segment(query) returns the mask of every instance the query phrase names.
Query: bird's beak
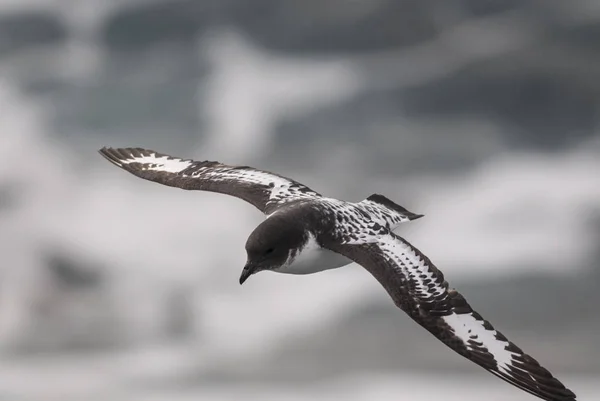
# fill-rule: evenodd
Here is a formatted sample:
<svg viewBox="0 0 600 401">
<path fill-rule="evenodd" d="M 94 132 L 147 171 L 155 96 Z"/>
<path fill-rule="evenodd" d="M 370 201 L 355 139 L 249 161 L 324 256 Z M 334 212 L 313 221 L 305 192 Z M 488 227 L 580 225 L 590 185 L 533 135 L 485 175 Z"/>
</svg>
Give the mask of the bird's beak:
<svg viewBox="0 0 600 401">
<path fill-rule="evenodd" d="M 249 262 L 244 266 L 244 267 L 240 277 L 239 280 L 240 285 L 242 285 L 250 276 L 256 272 L 257 268 L 257 266 Z"/>
</svg>

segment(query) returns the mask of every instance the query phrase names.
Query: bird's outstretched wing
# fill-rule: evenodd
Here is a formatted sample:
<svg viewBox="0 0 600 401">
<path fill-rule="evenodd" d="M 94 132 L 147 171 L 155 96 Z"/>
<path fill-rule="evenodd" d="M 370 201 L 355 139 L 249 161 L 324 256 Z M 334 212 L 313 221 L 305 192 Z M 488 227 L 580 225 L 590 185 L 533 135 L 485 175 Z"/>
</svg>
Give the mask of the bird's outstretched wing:
<svg viewBox="0 0 600 401">
<path fill-rule="evenodd" d="M 363 266 L 382 284 L 398 307 L 450 348 L 502 379 L 542 399 L 550 401 L 574 401 L 576 396 L 534 359 L 511 342 L 471 308 L 463 296 L 453 289 L 449 290 L 443 275 L 426 256 L 402 238 L 388 231 L 377 233 L 372 232 L 364 239 L 351 238 L 331 240 L 324 243 L 326 247 L 347 257 Z"/>
<path fill-rule="evenodd" d="M 196 161 L 189 159 L 181 159 L 149 150 L 138 148 L 110 148 L 104 147 L 99 152 L 108 160 L 119 167 L 141 178 L 170 186 L 188 190 L 201 190 L 221 193 L 231 195 L 243 199 L 256 207 L 265 214 L 270 214 L 280 206 L 289 202 L 318 198 L 320 195 L 304 185 L 292 180 L 272 173 L 255 169 L 247 166 L 230 166 L 214 161 Z"/>
</svg>

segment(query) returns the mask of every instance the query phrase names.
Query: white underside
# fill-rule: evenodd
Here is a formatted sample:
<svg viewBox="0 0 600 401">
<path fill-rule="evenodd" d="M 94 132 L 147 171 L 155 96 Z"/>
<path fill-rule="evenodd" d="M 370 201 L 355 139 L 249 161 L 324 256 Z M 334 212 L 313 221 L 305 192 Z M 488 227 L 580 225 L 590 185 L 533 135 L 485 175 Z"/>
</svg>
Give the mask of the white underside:
<svg viewBox="0 0 600 401">
<path fill-rule="evenodd" d="M 300 253 L 294 258 L 290 260 L 282 267 L 273 271 L 281 273 L 301 275 L 315 273 L 344 266 L 353 262 L 344 256 L 329 250 L 321 248 L 317 243 L 313 237 L 309 237 L 309 240 Z"/>
</svg>

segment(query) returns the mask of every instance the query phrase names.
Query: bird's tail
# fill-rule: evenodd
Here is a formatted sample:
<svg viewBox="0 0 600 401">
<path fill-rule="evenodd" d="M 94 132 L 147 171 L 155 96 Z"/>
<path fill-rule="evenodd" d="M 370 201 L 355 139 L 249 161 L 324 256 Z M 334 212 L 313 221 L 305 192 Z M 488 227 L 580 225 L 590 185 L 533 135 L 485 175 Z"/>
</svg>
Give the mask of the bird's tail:
<svg viewBox="0 0 600 401">
<path fill-rule="evenodd" d="M 364 203 L 371 202 L 384 207 L 393 213 L 398 214 L 406 219 L 411 220 L 415 220 L 424 216 L 423 214 L 417 214 L 409 211 L 405 208 L 399 205 L 392 201 L 388 198 L 382 195 L 378 194 L 374 194 L 365 199 L 360 203 Z"/>
</svg>

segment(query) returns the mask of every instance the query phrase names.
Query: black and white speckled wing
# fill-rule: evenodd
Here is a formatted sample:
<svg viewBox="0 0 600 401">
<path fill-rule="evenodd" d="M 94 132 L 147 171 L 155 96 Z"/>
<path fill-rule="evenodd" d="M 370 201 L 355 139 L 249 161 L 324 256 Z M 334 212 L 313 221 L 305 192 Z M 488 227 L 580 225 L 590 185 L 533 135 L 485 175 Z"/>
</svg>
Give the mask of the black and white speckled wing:
<svg viewBox="0 0 600 401">
<path fill-rule="evenodd" d="M 141 178 L 170 186 L 188 190 L 201 190 L 221 193 L 231 195 L 242 199 L 253 205 L 266 214 L 270 214 L 280 206 L 289 202 L 320 198 L 319 194 L 304 185 L 290 179 L 265 171 L 246 166 L 230 166 L 214 161 L 196 161 L 189 159 L 183 159 L 140 148 L 105 148 L 98 151 L 108 160 L 119 167 Z"/>
<path fill-rule="evenodd" d="M 427 257 L 402 238 L 386 230 L 365 229 L 366 234 L 360 239 L 354 233 L 324 242 L 324 246 L 347 257 L 363 266 L 382 284 L 398 307 L 450 348 L 497 376 L 521 389 L 548 401 L 574 401 L 576 396 L 535 360 L 510 341 L 472 309 L 463 296 L 453 289 L 449 290 L 443 275 Z"/>
<path fill-rule="evenodd" d="M 362 201 L 354 204 L 359 210 L 366 213 L 365 218 L 385 227 L 390 230 L 394 230 L 402 223 L 418 219 L 424 216 L 424 215 L 411 212 L 402 206 L 395 203 L 383 195 L 378 194 L 374 194 Z"/>
</svg>

